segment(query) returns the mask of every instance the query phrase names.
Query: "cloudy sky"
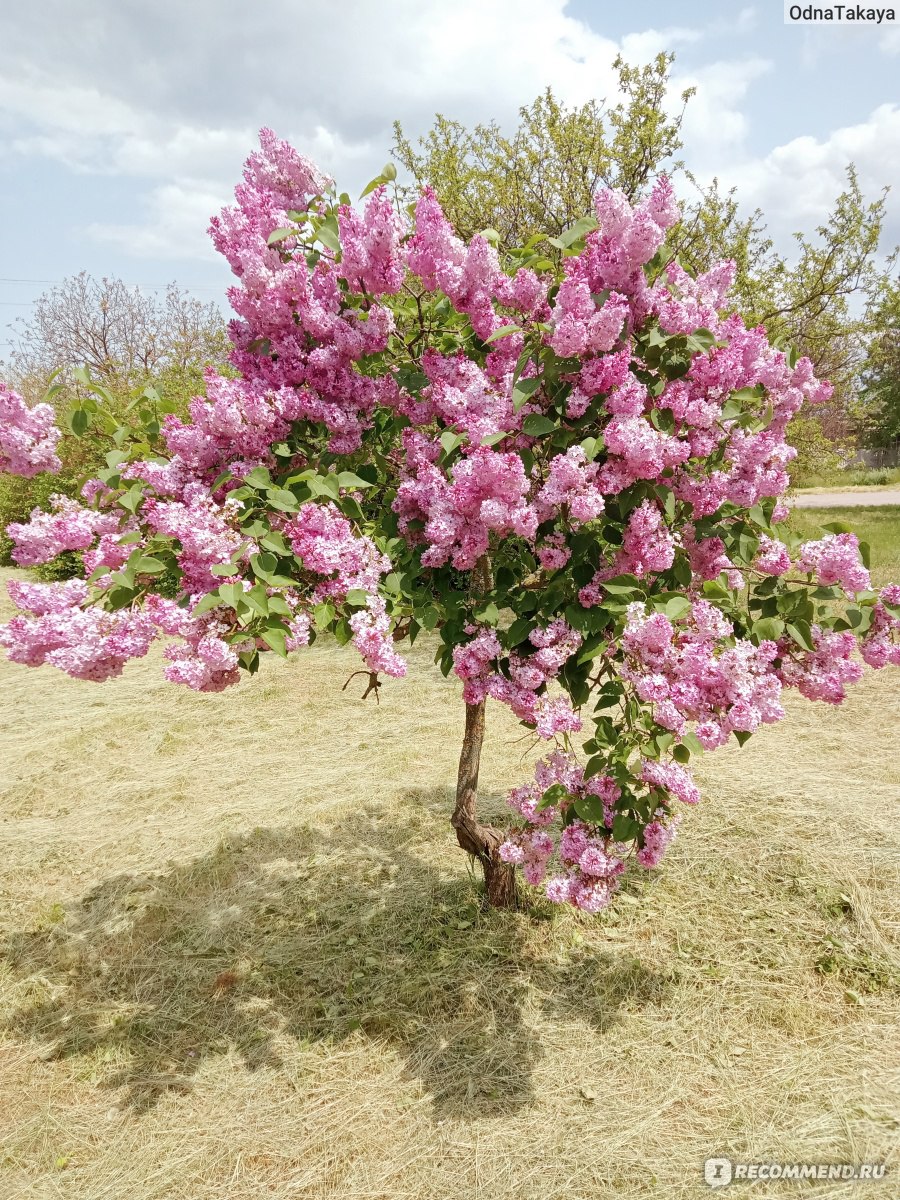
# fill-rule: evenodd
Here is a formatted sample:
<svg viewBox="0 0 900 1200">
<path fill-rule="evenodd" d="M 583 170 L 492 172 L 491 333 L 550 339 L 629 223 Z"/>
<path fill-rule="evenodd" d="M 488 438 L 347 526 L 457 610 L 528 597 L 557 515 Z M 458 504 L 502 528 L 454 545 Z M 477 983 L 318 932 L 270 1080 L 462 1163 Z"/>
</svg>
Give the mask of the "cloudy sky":
<svg viewBox="0 0 900 1200">
<path fill-rule="evenodd" d="M 548 84 L 570 104 L 614 94 L 612 62 L 619 51 L 631 62 L 645 61 L 663 48 L 676 52 L 675 93 L 696 86 L 684 125 L 685 157 L 699 175 L 735 185 L 747 206 L 762 206 L 783 245 L 793 229 L 809 229 L 825 215 L 853 159 L 870 194 L 894 184 L 886 242 L 900 239 L 900 27 L 784 26 L 781 0 L 615 4 L 598 0 L 353 0 L 312 7 L 293 0 L 259 0 L 251 6 L 201 0 L 45 0 L 40 4 L 6 4 L 0 17 L 0 358 L 8 347 L 7 324 L 50 282 L 82 269 L 150 287 L 175 280 L 206 298 L 219 298 L 229 277 L 212 252 L 205 232 L 210 214 L 226 202 L 259 126 L 267 123 L 336 176 L 342 188 L 355 193 L 388 159 L 391 123 L 399 117 L 409 134 L 425 132 L 436 110 L 467 122 L 495 118 L 503 124 Z"/>
</svg>

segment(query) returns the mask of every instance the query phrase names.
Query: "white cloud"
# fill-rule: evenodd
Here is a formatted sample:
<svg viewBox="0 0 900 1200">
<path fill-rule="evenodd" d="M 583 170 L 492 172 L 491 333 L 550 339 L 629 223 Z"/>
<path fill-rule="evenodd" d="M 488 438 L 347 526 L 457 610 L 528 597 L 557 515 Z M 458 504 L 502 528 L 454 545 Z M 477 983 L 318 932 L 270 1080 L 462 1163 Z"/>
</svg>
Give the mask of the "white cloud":
<svg viewBox="0 0 900 1200">
<path fill-rule="evenodd" d="M 673 92 L 681 93 L 686 87 L 695 87 L 696 93 L 687 105 L 682 130 L 682 139 L 688 149 L 692 165 L 700 172 L 719 167 L 740 156 L 749 127 L 748 119 L 743 111 L 749 89 L 754 82 L 772 70 L 772 62 L 759 56 L 744 59 L 716 62 L 698 68 L 692 72 L 678 73 L 673 80 Z"/>
<path fill-rule="evenodd" d="M 689 70 L 677 62 L 672 91 L 673 108 L 684 87 L 697 87 L 684 120 L 685 155 L 702 178 L 717 173 L 751 203 L 801 226 L 821 217 L 840 187 L 847 158 L 857 159 L 864 181 L 899 177 L 897 111 L 886 105 L 862 124 L 837 131 L 823 140 L 803 137 L 760 156 L 748 153 L 748 109 L 753 88 L 773 67 L 749 38 L 758 22 L 757 9 L 747 6 L 727 18 L 712 15 L 702 29 L 651 23 L 635 5 L 634 30 L 618 40 L 603 36 L 568 14 L 566 0 L 458 0 L 451 6 L 412 0 L 344 0 L 338 8 L 300 9 L 294 0 L 258 0 L 251 13 L 210 0 L 157 0 L 151 7 L 138 0 L 43 1 L 7 15 L 0 51 L 0 156 L 55 160 L 76 171 L 131 180 L 140 197 L 133 223 L 88 225 L 88 236 L 139 257 L 206 258 L 211 253 L 205 233 L 209 215 L 227 201 L 260 125 L 269 124 L 353 191 L 379 170 L 389 154 L 392 120 L 399 116 L 410 136 L 428 129 L 435 110 L 468 123 L 493 119 L 505 123 L 548 85 L 569 104 L 618 95 L 613 62 L 619 51 L 631 62 L 647 62 L 662 49 L 686 47 L 698 63 Z M 893 31 L 882 36 L 882 49 L 896 53 Z M 716 40 L 733 54 L 728 61 L 716 60 Z"/>
<path fill-rule="evenodd" d="M 809 229 L 824 220 L 845 184 L 847 163 L 855 163 L 863 192 L 870 198 L 877 196 L 887 181 L 900 179 L 900 107 L 889 103 L 876 108 L 866 121 L 837 129 L 826 138 L 800 137 L 778 146 L 762 157 L 749 158 L 729 168 L 729 181 L 736 183 L 741 200 L 750 207 L 759 206 L 767 215 L 775 233 L 782 235 L 795 229 Z M 886 247 L 900 239 L 900 196 L 889 198 L 884 241 Z"/>
<path fill-rule="evenodd" d="M 660 30 L 650 29 L 636 33 L 629 33 L 621 39 L 621 48 L 624 58 L 631 63 L 648 63 L 659 53 L 676 49 L 680 45 L 697 43 L 702 40 L 704 34 L 701 30 L 678 27 L 668 27 Z"/>
<path fill-rule="evenodd" d="M 85 232 L 96 241 L 114 246 L 137 258 L 213 260 L 216 256 L 206 234 L 210 214 L 221 208 L 224 198 L 221 193 L 205 192 L 198 187 L 169 184 L 154 188 L 147 199 L 145 219 L 141 224 L 106 225 L 90 223 Z"/>
</svg>

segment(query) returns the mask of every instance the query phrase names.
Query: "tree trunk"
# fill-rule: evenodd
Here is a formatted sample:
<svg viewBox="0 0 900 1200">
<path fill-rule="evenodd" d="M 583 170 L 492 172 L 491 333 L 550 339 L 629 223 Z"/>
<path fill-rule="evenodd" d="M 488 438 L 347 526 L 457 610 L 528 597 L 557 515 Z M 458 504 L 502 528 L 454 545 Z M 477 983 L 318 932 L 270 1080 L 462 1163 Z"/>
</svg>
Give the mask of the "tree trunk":
<svg viewBox="0 0 900 1200">
<path fill-rule="evenodd" d="M 514 867 L 498 858 L 498 850 L 503 838 L 499 830 L 478 823 L 476 810 L 479 767 L 485 727 L 485 700 L 477 704 L 467 704 L 465 732 L 459 763 L 455 810 L 451 818 L 460 846 L 479 860 L 483 870 L 488 903 L 493 908 L 513 908 L 516 904 L 516 887 Z"/>
</svg>

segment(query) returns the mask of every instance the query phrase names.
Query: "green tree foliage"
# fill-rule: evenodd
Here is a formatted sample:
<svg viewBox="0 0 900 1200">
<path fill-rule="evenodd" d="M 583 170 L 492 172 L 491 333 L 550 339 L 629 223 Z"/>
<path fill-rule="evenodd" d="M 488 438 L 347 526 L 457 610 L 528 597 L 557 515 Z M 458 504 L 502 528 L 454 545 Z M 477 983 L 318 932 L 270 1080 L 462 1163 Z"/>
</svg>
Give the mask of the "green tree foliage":
<svg viewBox="0 0 900 1200">
<path fill-rule="evenodd" d="M 664 107 L 672 56 L 661 53 L 651 64 L 636 68 L 616 59 L 622 98 L 614 105 L 594 100 L 569 110 L 548 89 L 530 105 L 520 108 L 520 126 L 508 137 L 496 122 L 469 128 L 438 113 L 433 127 L 416 149 L 404 133 L 400 122 L 395 122 L 393 155 L 416 183 L 408 190 L 410 199 L 426 185 L 434 189 L 449 220 L 465 240 L 487 228 L 497 231 L 502 249 L 523 245 L 535 234 L 557 235 L 591 209 L 593 195 L 599 186 L 621 188 L 631 201 L 640 196 L 665 162 L 671 162 L 682 144 L 679 135 L 682 116 L 669 117 Z M 681 95 L 685 105 L 693 90 Z"/>
<path fill-rule="evenodd" d="M 886 290 L 881 302 L 872 314 L 873 335 L 869 341 L 867 353 L 862 369 L 862 388 L 857 414 L 866 444 L 875 447 L 884 447 L 900 441 L 900 276 Z"/>
<path fill-rule="evenodd" d="M 63 383 L 74 386 L 76 368 L 86 367 L 92 376 L 116 394 L 125 395 L 164 375 L 170 377 L 174 385 L 201 378 L 202 366 L 222 363 L 229 347 L 223 318 L 215 303 L 205 304 L 171 283 L 162 295 L 142 291 L 116 278 L 95 279 L 84 271 L 47 290 L 39 297 L 29 318 L 13 325 L 15 343 L 5 372 L 22 390 L 29 382 L 43 391 L 50 375 L 58 372 Z"/>
</svg>

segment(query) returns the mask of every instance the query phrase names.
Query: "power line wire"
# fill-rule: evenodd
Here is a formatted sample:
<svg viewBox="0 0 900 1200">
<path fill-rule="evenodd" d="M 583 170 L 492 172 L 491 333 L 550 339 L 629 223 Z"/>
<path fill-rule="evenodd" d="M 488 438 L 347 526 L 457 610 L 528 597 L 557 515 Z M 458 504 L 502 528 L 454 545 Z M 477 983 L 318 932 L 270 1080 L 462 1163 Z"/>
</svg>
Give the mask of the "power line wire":
<svg viewBox="0 0 900 1200">
<path fill-rule="evenodd" d="M 0 283 L 19 284 L 61 284 L 66 280 L 18 278 L 12 278 L 0 277 Z M 184 289 L 214 291 L 221 292 L 223 289 L 214 285 L 200 285 L 189 283 L 179 283 L 173 281 L 177 287 Z M 163 290 L 171 284 L 154 285 L 125 283 L 129 287 L 145 288 L 149 290 Z"/>
</svg>

